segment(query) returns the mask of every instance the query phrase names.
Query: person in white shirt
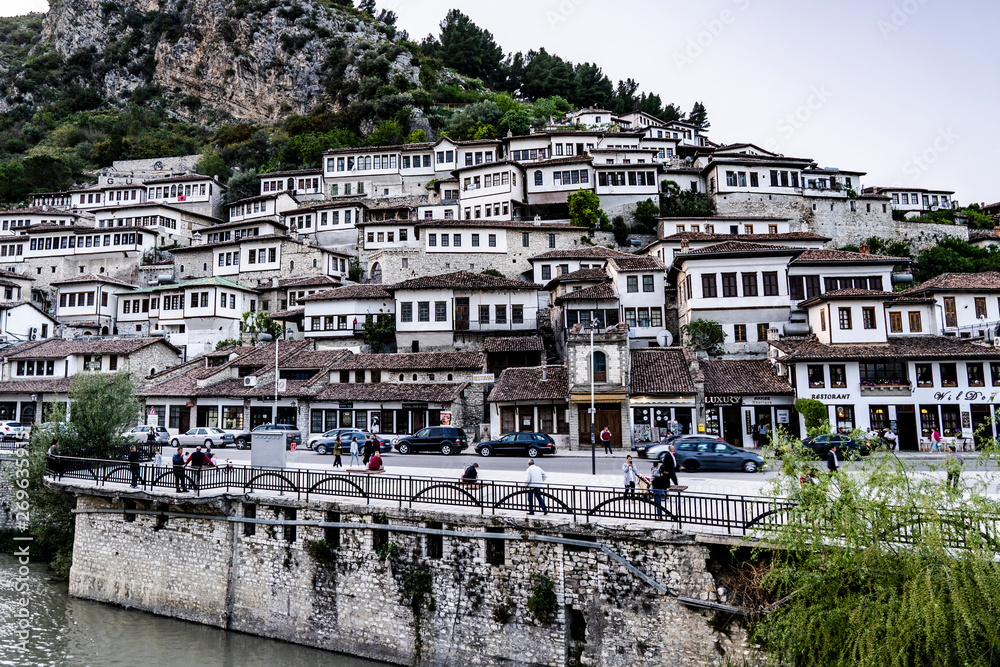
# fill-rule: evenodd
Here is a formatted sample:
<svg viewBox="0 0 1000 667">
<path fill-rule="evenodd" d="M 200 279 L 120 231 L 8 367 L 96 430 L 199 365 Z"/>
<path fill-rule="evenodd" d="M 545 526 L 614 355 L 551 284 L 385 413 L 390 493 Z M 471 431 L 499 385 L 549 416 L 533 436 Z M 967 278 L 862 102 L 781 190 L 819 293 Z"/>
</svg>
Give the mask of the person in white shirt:
<svg viewBox="0 0 1000 667">
<path fill-rule="evenodd" d="M 543 495 L 539 489 L 547 479 L 547 475 L 539 466 L 535 465 L 534 459 L 529 459 L 526 477 L 526 485 L 529 489 L 529 493 L 528 497 L 529 503 L 529 515 L 534 514 L 534 501 L 537 496 L 543 514 L 548 514 Z"/>
</svg>

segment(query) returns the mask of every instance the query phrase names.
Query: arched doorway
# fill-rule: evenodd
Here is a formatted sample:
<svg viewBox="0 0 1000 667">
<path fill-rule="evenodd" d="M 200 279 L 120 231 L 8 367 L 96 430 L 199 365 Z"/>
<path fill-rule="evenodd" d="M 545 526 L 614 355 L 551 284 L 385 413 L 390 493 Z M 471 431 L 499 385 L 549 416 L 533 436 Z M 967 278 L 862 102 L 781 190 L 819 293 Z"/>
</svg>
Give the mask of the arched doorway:
<svg viewBox="0 0 1000 667">
<path fill-rule="evenodd" d="M 371 274 L 371 282 L 375 284 L 382 284 L 382 270 L 380 265 L 381 264 L 377 262 L 372 265 Z"/>
</svg>

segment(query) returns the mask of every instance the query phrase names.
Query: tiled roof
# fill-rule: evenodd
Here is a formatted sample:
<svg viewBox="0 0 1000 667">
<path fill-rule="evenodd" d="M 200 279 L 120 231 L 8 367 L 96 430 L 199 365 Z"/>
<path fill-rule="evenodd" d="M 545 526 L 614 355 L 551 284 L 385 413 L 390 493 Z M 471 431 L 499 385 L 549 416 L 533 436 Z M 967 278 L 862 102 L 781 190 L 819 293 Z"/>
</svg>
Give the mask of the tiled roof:
<svg viewBox="0 0 1000 667">
<path fill-rule="evenodd" d="M 565 400 L 569 394 L 568 385 L 568 374 L 565 366 L 544 366 L 546 367 L 508 368 L 502 372 L 488 398 L 491 402 L 550 400 Z M 546 379 L 542 380 L 543 372 Z"/>
<path fill-rule="evenodd" d="M 544 346 L 541 336 L 494 337 L 486 338 L 483 342 L 481 350 L 484 353 L 523 352 L 539 352 L 544 350 Z"/>
<path fill-rule="evenodd" d="M 364 300 L 368 299 L 379 300 L 392 300 L 392 296 L 383 285 L 373 284 L 356 284 L 318 292 L 296 299 L 300 303 L 305 302 L 339 300 Z"/>
<path fill-rule="evenodd" d="M 705 381 L 705 394 L 734 394 L 738 395 L 771 394 L 792 394 L 793 390 L 789 382 L 773 372 L 771 363 L 766 360 L 716 360 L 700 362 Z"/>
<path fill-rule="evenodd" d="M 284 320 L 295 319 L 304 315 L 304 308 L 294 308 L 272 312 L 267 315 L 274 320 Z"/>
<path fill-rule="evenodd" d="M 535 161 L 528 164 L 532 167 L 541 166 L 549 166 L 565 164 L 588 163 L 593 159 L 585 154 L 581 156 L 576 156 L 564 157 Z M 656 149 L 651 148 L 647 150 L 652 151 Z"/>
<path fill-rule="evenodd" d="M 148 185 L 179 182 L 202 181 L 210 181 L 214 179 L 210 176 L 195 174 L 184 174 L 181 175 L 156 179 L 144 181 L 143 185 Z"/>
<path fill-rule="evenodd" d="M 221 229 L 231 229 L 244 226 L 250 226 L 256 224 L 268 224 L 283 229 L 287 229 L 287 226 L 282 223 L 267 219 L 254 219 L 249 220 L 230 222 L 220 222 L 212 225 L 200 231 L 208 233 Z M 257 237 L 246 237 L 240 240 L 249 240 Z"/>
<path fill-rule="evenodd" d="M 174 284 L 167 284 L 149 287 L 133 291 L 129 294 L 153 293 L 156 292 L 194 287 L 211 286 L 218 286 L 233 289 L 238 289 L 251 292 L 257 292 L 257 290 L 224 277 L 209 277 L 186 281 Z"/>
<path fill-rule="evenodd" d="M 204 243 L 172 249 L 170 252 L 173 254 L 191 252 L 232 245 L 239 245 L 251 242 L 265 241 L 270 240 L 281 240 L 285 242 L 294 243 L 302 245 L 307 245 L 285 233 L 273 233 L 271 234 L 265 234 L 239 239 L 233 239 L 226 241 L 220 241 L 212 243 Z M 255 222 L 271 224 L 271 220 L 256 220 Z M 212 228 L 206 228 L 206 232 Z"/>
<path fill-rule="evenodd" d="M 78 213 L 44 205 L 43 207 L 28 207 L 12 209 L 0 210 L 0 216 L 32 214 L 41 214 L 62 216 L 75 217 L 79 217 Z"/>
<path fill-rule="evenodd" d="M 641 348 L 630 350 L 631 358 L 631 371 L 630 393 L 634 395 L 649 394 L 694 394 L 696 390 L 690 371 L 690 360 L 682 348 Z"/>
<path fill-rule="evenodd" d="M 610 282 L 606 282 L 601 284 L 570 292 L 556 298 L 556 305 L 570 301 L 576 301 L 613 300 L 619 298 Z"/>
<path fill-rule="evenodd" d="M 294 278 L 287 278 L 279 279 L 278 284 L 278 288 L 307 287 L 326 286 L 335 287 L 339 286 L 340 282 L 331 276 L 325 275 L 319 275 L 315 276 L 309 276 Z"/>
<path fill-rule="evenodd" d="M 609 248 L 597 246 L 593 247 L 583 247 L 575 249 L 559 250 L 551 250 L 532 257 L 529 261 L 535 261 L 555 259 L 594 259 L 592 258 L 606 259 L 613 256 L 619 256 L 628 254 Z"/>
<path fill-rule="evenodd" d="M 741 241 L 727 241 L 697 249 L 690 249 L 680 255 L 712 254 L 719 253 L 743 253 L 780 252 L 788 252 L 792 250 L 801 251 L 801 249 L 796 249 L 785 246 L 780 246 L 758 243 L 752 243 Z"/>
<path fill-rule="evenodd" d="M 934 277 L 920 284 L 899 292 L 896 296 L 905 296 L 934 291 L 983 290 L 1000 290 L 1000 272 L 983 272 L 981 273 L 944 273 Z"/>
<path fill-rule="evenodd" d="M 991 232 L 974 232 L 969 234 L 969 242 L 973 243 L 985 241 L 991 241 L 1000 243 L 1000 236 Z"/>
<path fill-rule="evenodd" d="M 258 173 L 257 176 L 260 179 L 275 178 L 277 177 L 305 175 L 318 175 L 322 174 L 322 170 L 319 168 L 306 168 L 308 169 L 279 171 L 262 173 Z"/>
<path fill-rule="evenodd" d="M 105 275 L 89 274 L 85 274 L 58 281 L 53 281 L 53 285 L 95 282 L 106 283 L 126 287 L 135 288 L 135 285 L 126 281 L 113 278 Z"/>
<path fill-rule="evenodd" d="M 366 354 L 348 356 L 335 366 L 333 370 L 404 370 L 479 370 L 485 366 L 485 358 L 481 352 L 427 352 L 425 353 Z"/>
<path fill-rule="evenodd" d="M 280 363 L 280 368 L 285 369 L 304 369 L 325 368 L 331 366 L 345 357 L 350 356 L 350 351 L 345 349 L 317 350 L 305 349 L 288 357 L 286 360 Z"/>
<path fill-rule="evenodd" d="M 595 269 L 589 268 L 587 269 L 582 269 L 558 275 L 545 285 L 545 289 L 551 289 L 560 283 L 567 282 L 602 282 L 608 280 L 608 273 L 603 269 Z"/>
<path fill-rule="evenodd" d="M 398 222 L 413 224 L 417 228 L 439 228 L 444 227 L 453 228 L 496 228 L 519 229 L 526 231 L 531 230 L 543 232 L 558 230 L 583 230 L 567 222 L 542 222 L 537 224 L 533 221 L 518 221 L 473 219 L 471 220 L 425 220 L 415 223 L 411 221 L 400 221 Z M 363 225 L 390 224 L 394 221 L 369 221 Z"/>
<path fill-rule="evenodd" d="M 952 337 L 932 336 L 914 336 L 910 337 L 890 337 L 885 345 L 825 345 L 814 339 L 769 341 L 770 345 L 787 353 L 786 357 L 782 358 L 783 363 L 810 360 L 882 360 L 893 359 L 902 361 L 909 359 L 956 359 L 967 358 L 1000 359 L 1000 349 L 966 340 Z"/>
<path fill-rule="evenodd" d="M 890 300 L 894 297 L 894 293 L 885 291 L 853 288 L 834 290 L 813 297 L 801 302 L 800 306 L 804 307 L 808 307 L 818 303 L 840 299 L 865 299 Z"/>
<path fill-rule="evenodd" d="M 910 258 L 888 256 L 829 249 L 807 249 L 796 258 L 795 263 L 855 262 L 897 264 L 910 262 Z"/>
<path fill-rule="evenodd" d="M 644 255 L 628 255 L 626 256 L 617 256 L 609 258 L 609 263 L 613 264 L 618 270 L 623 272 L 638 271 L 661 271 L 666 269 L 663 263 L 655 257 Z"/>
<path fill-rule="evenodd" d="M 809 241 L 826 242 L 831 238 L 810 232 L 791 232 L 772 234 L 713 234 L 702 232 L 678 232 L 660 239 L 660 241 L 677 241 L 681 240 L 698 241 L 712 241 L 721 242 L 735 240 L 751 242 L 800 241 Z M 720 218 L 696 218 L 700 221 L 720 220 Z M 673 218 L 661 218 L 666 223 L 677 220 Z M 734 220 L 743 221 L 748 218 L 734 218 Z M 786 221 L 785 219 L 779 218 L 774 220 Z M 760 221 L 756 217 L 753 221 Z"/>
<path fill-rule="evenodd" d="M 0 395 L 7 394 L 23 394 L 64 393 L 68 393 L 70 386 L 70 378 L 56 378 L 52 379 L 15 380 L 0 382 Z"/>
<path fill-rule="evenodd" d="M 11 359 L 43 358 L 50 359 L 57 359 L 76 354 L 120 354 L 127 355 L 151 345 L 162 344 L 176 352 L 176 348 L 162 338 L 108 338 L 110 339 L 80 340 L 49 339 L 44 341 L 27 343 L 17 346 L 6 351 L 4 356 Z"/>
<path fill-rule="evenodd" d="M 448 403 L 458 399 L 464 389 L 469 386 L 467 382 L 452 384 L 386 383 L 387 382 L 358 384 L 354 383 L 332 383 L 318 393 L 315 400 L 346 401 L 368 401 L 372 402 L 395 401 L 411 401 Z"/>
<path fill-rule="evenodd" d="M 16 279 L 31 281 L 35 281 L 35 278 L 26 275 L 18 274 L 17 272 L 4 269 L 0 269 L 0 277 Z"/>
<path fill-rule="evenodd" d="M 390 291 L 428 289 L 451 289 L 493 291 L 516 290 L 540 290 L 541 286 L 534 283 L 467 271 L 457 271 L 452 273 L 420 277 L 387 286 L 386 289 Z"/>
<path fill-rule="evenodd" d="M 275 362 L 275 354 L 274 343 L 269 343 L 261 347 L 257 347 L 229 363 L 236 366 L 257 367 L 273 367 Z M 313 341 L 303 341 L 281 340 L 278 344 L 279 367 L 304 350 L 310 349 Z"/>
</svg>

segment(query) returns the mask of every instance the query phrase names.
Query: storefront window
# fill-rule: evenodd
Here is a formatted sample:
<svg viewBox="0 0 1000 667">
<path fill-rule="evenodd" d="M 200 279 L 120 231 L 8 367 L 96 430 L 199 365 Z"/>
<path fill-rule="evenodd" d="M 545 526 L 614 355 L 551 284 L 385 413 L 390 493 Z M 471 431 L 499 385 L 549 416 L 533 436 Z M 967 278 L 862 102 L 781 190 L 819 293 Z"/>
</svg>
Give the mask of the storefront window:
<svg viewBox="0 0 1000 667">
<path fill-rule="evenodd" d="M 567 418 L 567 408 L 564 406 L 556 406 L 556 428 L 558 434 L 569 434 L 569 424 Z"/>
<path fill-rule="evenodd" d="M 718 435 L 720 432 L 719 408 L 711 408 L 706 411 L 706 433 L 713 435 Z"/>
<path fill-rule="evenodd" d="M 353 411 L 349 410 L 340 410 L 340 428 L 352 428 L 354 425 L 353 415 Z"/>
<path fill-rule="evenodd" d="M 855 429 L 855 424 L 853 406 L 836 406 L 835 410 L 836 420 L 836 429 L 838 433 L 847 434 L 851 433 Z"/>
<path fill-rule="evenodd" d="M 961 435 L 961 415 L 959 405 L 941 405 L 942 428 L 941 435 L 945 437 L 955 437 Z"/>
<path fill-rule="evenodd" d="M 243 430 L 243 419 L 244 415 L 243 406 L 223 406 L 223 429 L 238 430 Z"/>
<path fill-rule="evenodd" d="M 974 363 L 968 362 L 966 365 L 967 369 L 968 383 L 970 387 L 984 387 L 983 363 Z"/>
<path fill-rule="evenodd" d="M 548 434 L 554 433 L 554 423 L 553 406 L 538 406 L 539 426 L 539 431 Z"/>
<path fill-rule="evenodd" d="M 870 420 L 871 428 L 877 431 L 889 428 L 888 406 L 881 405 L 877 406 L 874 405 L 870 407 Z"/>
<path fill-rule="evenodd" d="M 861 386 L 895 386 L 908 385 L 908 381 L 905 363 L 860 363 L 859 368 Z"/>
<path fill-rule="evenodd" d="M 830 373 L 831 387 L 836 388 L 843 388 L 847 386 L 846 379 L 846 371 L 844 365 L 830 365 Z"/>
<path fill-rule="evenodd" d="M 932 432 L 938 429 L 938 414 L 936 405 L 921 405 L 920 410 L 921 432 L 923 437 L 930 437 Z"/>
</svg>

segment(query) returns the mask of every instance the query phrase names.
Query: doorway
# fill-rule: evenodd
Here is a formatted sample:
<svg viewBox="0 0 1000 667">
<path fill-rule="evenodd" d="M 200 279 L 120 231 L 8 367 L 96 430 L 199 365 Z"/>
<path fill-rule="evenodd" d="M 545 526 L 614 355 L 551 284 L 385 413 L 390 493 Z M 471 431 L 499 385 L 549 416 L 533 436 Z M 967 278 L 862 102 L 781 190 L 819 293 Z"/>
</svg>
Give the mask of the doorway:
<svg viewBox="0 0 1000 667">
<path fill-rule="evenodd" d="M 972 425 L 976 449 L 978 450 L 983 448 L 984 443 L 994 437 L 994 430 L 992 424 L 992 407 L 987 404 L 972 404 L 971 411 Z"/>
<path fill-rule="evenodd" d="M 621 419 L 621 404 L 597 404 L 594 418 L 595 430 L 598 437 L 606 426 L 611 432 L 611 447 L 616 448 L 622 448 Z M 584 446 L 589 445 L 591 441 L 591 434 L 590 430 L 591 424 L 587 404 L 580 404 L 578 408 L 579 434 L 579 445 Z M 601 446 L 599 438 L 595 436 L 595 445 Z"/>
<path fill-rule="evenodd" d="M 470 319 L 470 303 L 469 298 L 456 298 L 455 303 L 455 325 L 457 330 L 465 330 L 469 329 Z"/>
<path fill-rule="evenodd" d="M 912 405 L 896 406 L 897 421 L 896 419 L 896 432 L 900 450 L 911 451 L 918 451 L 918 433 L 917 429 L 915 407 Z"/>
<path fill-rule="evenodd" d="M 742 410 L 741 406 L 726 405 L 721 407 L 722 413 L 722 426 L 723 430 L 722 437 L 729 443 L 737 447 L 742 447 L 744 438 L 741 418 Z"/>
<path fill-rule="evenodd" d="M 255 406 L 250 408 L 250 428 L 251 430 L 261 425 L 266 424 L 271 422 L 272 408 L 269 406 L 265 407 L 261 406 Z"/>
</svg>

